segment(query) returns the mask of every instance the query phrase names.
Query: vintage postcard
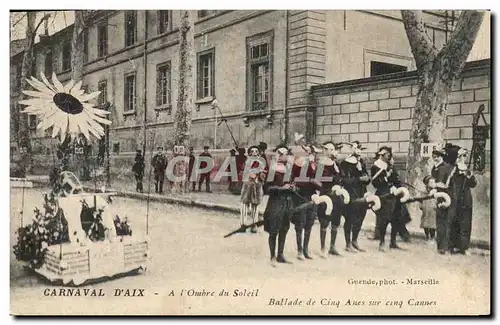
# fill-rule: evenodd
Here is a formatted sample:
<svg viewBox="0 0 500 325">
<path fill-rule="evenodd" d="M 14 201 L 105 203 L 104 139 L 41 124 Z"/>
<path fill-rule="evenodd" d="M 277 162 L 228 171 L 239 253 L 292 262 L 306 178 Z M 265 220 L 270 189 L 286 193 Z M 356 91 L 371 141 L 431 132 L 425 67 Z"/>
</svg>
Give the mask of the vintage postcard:
<svg viewBox="0 0 500 325">
<path fill-rule="evenodd" d="M 10 246 L 10 306 L 11 315 L 238 315 L 435 315 L 491 316 L 491 106 L 492 72 L 490 10 L 77 10 L 73 11 L 10 11 Z"/>
</svg>

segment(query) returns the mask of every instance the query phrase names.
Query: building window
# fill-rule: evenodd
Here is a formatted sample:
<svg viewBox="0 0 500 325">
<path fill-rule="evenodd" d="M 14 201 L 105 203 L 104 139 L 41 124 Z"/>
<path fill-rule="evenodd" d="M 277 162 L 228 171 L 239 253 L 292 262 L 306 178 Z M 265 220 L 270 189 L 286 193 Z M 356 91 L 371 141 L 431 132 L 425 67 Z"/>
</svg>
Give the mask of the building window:
<svg viewBox="0 0 500 325">
<path fill-rule="evenodd" d="M 120 152 L 120 143 L 118 142 L 114 142 L 113 145 L 113 153 L 115 154 L 119 154 Z"/>
<path fill-rule="evenodd" d="M 36 56 L 34 55 L 33 57 L 31 69 L 31 76 L 36 77 L 37 71 L 37 67 Z"/>
<path fill-rule="evenodd" d="M 37 125 L 37 116 L 35 115 L 30 114 L 29 116 L 28 114 L 28 120 L 29 128 L 32 129 L 36 129 Z"/>
<path fill-rule="evenodd" d="M 89 59 L 88 54 L 89 54 L 88 51 L 88 29 L 84 29 L 83 33 L 84 33 L 83 37 L 84 45 L 84 62 L 88 62 Z"/>
<path fill-rule="evenodd" d="M 215 97 L 215 86 L 214 82 L 215 66 L 214 61 L 215 53 L 215 49 L 213 48 L 209 50 L 197 54 L 197 98 L 200 99 L 212 97 Z"/>
<path fill-rule="evenodd" d="M 125 102 L 124 111 L 126 113 L 135 111 L 136 99 L 136 78 L 134 73 L 133 75 L 129 75 L 125 77 L 125 87 L 124 91 L 125 97 L 124 104 Z"/>
<path fill-rule="evenodd" d="M 159 10 L 158 13 L 158 34 L 162 34 L 167 32 L 171 30 L 171 21 L 170 16 L 171 18 L 171 11 L 167 10 Z"/>
<path fill-rule="evenodd" d="M 217 11 L 215 10 L 200 10 L 196 11 L 198 12 L 198 18 L 200 19 L 206 17 L 215 13 Z"/>
<path fill-rule="evenodd" d="M 105 80 L 101 81 L 100 81 L 98 85 L 98 91 L 100 91 L 100 93 L 98 99 L 98 105 L 102 107 L 103 106 L 106 104 L 107 100 L 107 81 Z"/>
<path fill-rule="evenodd" d="M 377 61 L 370 61 L 370 76 L 375 76 L 389 74 L 408 71 L 408 67 L 395 64 L 386 63 Z"/>
<path fill-rule="evenodd" d="M 157 106 L 160 108 L 169 107 L 171 104 L 171 70 L 170 63 L 161 65 L 157 69 Z"/>
<path fill-rule="evenodd" d="M 22 62 L 21 62 L 17 64 L 16 63 L 15 69 L 16 67 L 16 86 L 19 87 L 21 86 L 22 74 Z"/>
<path fill-rule="evenodd" d="M 125 16 L 125 21 L 126 27 L 125 25 L 126 35 L 125 46 L 127 47 L 135 44 L 136 40 L 136 12 L 134 11 L 126 11 Z"/>
<path fill-rule="evenodd" d="M 248 64 L 247 69 L 248 77 L 248 97 L 247 106 L 250 111 L 255 111 L 267 109 L 271 108 L 272 88 L 272 51 L 273 35 L 272 31 L 267 33 L 254 36 L 247 39 L 247 58 Z"/>
<path fill-rule="evenodd" d="M 98 57 L 100 58 L 108 55 L 108 35 L 107 24 L 103 24 L 98 27 Z"/>
<path fill-rule="evenodd" d="M 71 44 L 70 42 L 66 42 L 63 46 L 62 52 L 62 70 L 65 71 L 71 69 Z"/>
<path fill-rule="evenodd" d="M 50 77 L 52 74 L 52 65 L 53 61 L 51 49 L 46 52 L 44 66 L 44 72 L 46 77 Z"/>
</svg>

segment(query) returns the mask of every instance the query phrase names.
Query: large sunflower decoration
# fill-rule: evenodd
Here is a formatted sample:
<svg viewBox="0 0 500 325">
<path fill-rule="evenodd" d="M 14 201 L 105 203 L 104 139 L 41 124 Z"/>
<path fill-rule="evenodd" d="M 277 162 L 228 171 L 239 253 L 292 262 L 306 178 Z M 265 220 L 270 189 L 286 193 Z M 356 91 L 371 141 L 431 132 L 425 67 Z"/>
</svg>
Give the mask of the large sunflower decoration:
<svg viewBox="0 0 500 325">
<path fill-rule="evenodd" d="M 40 81 L 33 77 L 26 81 L 37 91 L 23 90 L 23 93 L 34 98 L 22 100 L 18 103 L 29 106 L 22 113 L 36 114 L 40 120 L 37 129 L 47 130 L 52 127 L 52 138 L 59 136 L 62 143 L 68 135 L 73 139 L 82 134 L 88 140 L 90 140 L 90 133 L 99 139 L 104 135 L 104 129 L 100 124 L 110 125 L 112 123 L 108 119 L 104 118 L 110 112 L 103 110 L 97 109 L 91 104 L 87 102 L 97 97 L 101 93 L 98 91 L 87 94 L 81 89 L 82 81 L 76 82 L 72 79 L 64 86 L 58 79 L 54 72 L 52 76 L 52 85 L 42 72 Z"/>
</svg>

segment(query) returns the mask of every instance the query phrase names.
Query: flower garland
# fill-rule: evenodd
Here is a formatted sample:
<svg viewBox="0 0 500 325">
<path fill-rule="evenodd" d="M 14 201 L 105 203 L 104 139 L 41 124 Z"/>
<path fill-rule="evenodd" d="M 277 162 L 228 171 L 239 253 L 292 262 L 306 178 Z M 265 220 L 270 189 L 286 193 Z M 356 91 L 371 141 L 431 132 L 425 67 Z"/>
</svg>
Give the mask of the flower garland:
<svg viewBox="0 0 500 325">
<path fill-rule="evenodd" d="M 18 235 L 17 242 L 13 247 L 15 256 L 17 260 L 29 262 L 30 266 L 35 269 L 40 268 L 43 264 L 46 251 L 49 246 L 69 242 L 68 225 L 62 214 L 62 211 L 58 209 L 54 194 L 44 194 L 44 208 L 45 212 L 43 213 L 37 208 L 34 209 L 34 215 L 32 224 L 18 229 L 17 234 Z"/>
</svg>

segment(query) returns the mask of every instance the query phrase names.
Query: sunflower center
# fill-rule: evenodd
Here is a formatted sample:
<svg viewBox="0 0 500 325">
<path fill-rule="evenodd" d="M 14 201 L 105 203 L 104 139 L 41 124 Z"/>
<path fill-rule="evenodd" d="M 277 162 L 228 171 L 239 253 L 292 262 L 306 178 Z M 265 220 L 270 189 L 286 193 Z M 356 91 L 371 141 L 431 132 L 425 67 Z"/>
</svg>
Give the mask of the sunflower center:
<svg viewBox="0 0 500 325">
<path fill-rule="evenodd" d="M 53 100 L 57 107 L 61 110 L 66 113 L 75 115 L 81 113 L 83 110 L 83 106 L 81 102 L 76 98 L 70 94 L 66 93 L 56 93 L 53 98 Z"/>
</svg>

